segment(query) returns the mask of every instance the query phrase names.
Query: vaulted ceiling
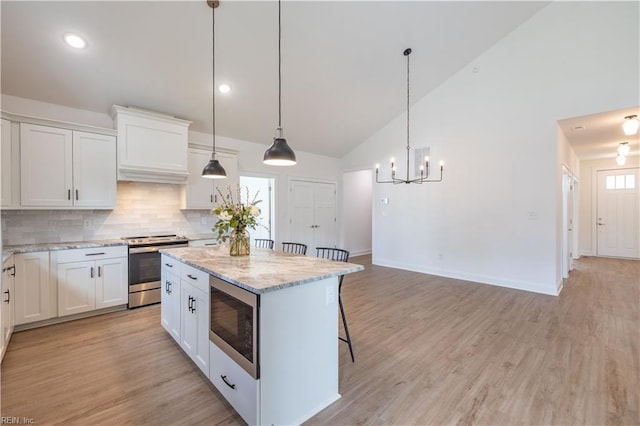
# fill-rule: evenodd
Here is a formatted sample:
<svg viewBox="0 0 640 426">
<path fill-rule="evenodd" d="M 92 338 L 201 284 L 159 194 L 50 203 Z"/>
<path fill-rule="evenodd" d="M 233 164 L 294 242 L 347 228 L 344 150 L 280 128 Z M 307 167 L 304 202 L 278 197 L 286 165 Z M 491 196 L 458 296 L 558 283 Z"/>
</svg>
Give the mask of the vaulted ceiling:
<svg viewBox="0 0 640 426">
<path fill-rule="evenodd" d="M 282 107 L 284 134 L 295 149 L 339 158 L 404 111 L 406 101 L 406 64 L 402 51 L 411 46 L 412 100 L 418 100 L 544 7 L 548 2 L 422 1 L 283 1 L 282 6 Z M 193 121 L 192 130 L 211 133 L 212 59 L 211 9 L 203 1 L 117 1 L 41 2 L 4 0 L 0 3 L 2 40 L 1 93 L 106 114 L 113 104 L 138 107 L 165 113 Z M 270 144 L 277 124 L 277 1 L 223 1 L 216 11 L 216 80 L 233 86 L 229 95 L 216 94 L 217 134 L 259 143 Z M 87 39 L 88 47 L 75 51 L 61 41 L 65 32 L 76 32 Z"/>
</svg>

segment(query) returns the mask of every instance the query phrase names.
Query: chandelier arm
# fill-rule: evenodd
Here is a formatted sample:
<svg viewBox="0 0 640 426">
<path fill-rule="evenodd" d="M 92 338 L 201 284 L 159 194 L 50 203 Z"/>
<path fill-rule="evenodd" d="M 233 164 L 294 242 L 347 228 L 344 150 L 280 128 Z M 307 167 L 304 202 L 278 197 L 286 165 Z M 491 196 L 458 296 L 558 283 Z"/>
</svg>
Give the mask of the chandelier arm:
<svg viewBox="0 0 640 426">
<path fill-rule="evenodd" d="M 406 105 L 407 109 L 407 144 L 406 151 L 407 149 L 406 168 L 406 181 L 409 181 L 409 168 L 410 164 L 409 160 L 410 154 L 410 94 L 409 73 L 410 67 L 409 62 L 409 58 L 411 51 L 410 49 L 406 54 L 407 60 L 407 101 Z"/>
</svg>

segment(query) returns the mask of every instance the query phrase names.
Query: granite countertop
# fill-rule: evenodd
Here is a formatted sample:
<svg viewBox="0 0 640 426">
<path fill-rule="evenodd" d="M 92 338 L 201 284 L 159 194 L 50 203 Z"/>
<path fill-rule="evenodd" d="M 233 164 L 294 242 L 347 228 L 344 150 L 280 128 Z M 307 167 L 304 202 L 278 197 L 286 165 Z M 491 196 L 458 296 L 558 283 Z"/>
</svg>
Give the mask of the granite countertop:
<svg viewBox="0 0 640 426">
<path fill-rule="evenodd" d="M 188 240 L 193 241 L 198 240 L 213 239 L 217 239 L 217 234 L 211 233 L 202 233 L 198 234 L 185 234 L 185 236 Z"/>
<path fill-rule="evenodd" d="M 24 245 L 3 246 L 3 260 L 4 260 L 13 253 L 24 253 L 44 251 L 51 251 L 72 249 L 85 248 L 128 245 L 125 241 L 120 239 L 110 239 L 108 240 L 85 241 L 69 242 L 41 243 Z"/>
<path fill-rule="evenodd" d="M 159 250 L 164 254 L 253 293 L 259 294 L 323 279 L 352 273 L 364 270 L 362 265 L 350 263 L 332 261 L 315 257 L 296 255 L 276 250 L 252 248 L 250 256 L 236 257 L 229 256 L 229 248 L 226 244 L 222 246 L 163 249 Z"/>
</svg>

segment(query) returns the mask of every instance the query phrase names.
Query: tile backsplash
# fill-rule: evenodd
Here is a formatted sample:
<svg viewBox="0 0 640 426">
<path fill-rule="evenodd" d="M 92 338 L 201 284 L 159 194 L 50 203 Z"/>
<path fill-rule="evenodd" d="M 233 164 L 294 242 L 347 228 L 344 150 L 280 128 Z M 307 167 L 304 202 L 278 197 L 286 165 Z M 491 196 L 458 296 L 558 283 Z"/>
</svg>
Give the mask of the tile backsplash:
<svg viewBox="0 0 640 426">
<path fill-rule="evenodd" d="M 117 191 L 117 207 L 113 210 L 2 210 L 2 233 L 3 245 L 7 245 L 112 239 L 128 236 L 163 233 L 188 234 L 210 233 L 217 217 L 208 210 L 180 210 L 181 196 L 181 185 L 135 182 L 118 182 Z"/>
</svg>

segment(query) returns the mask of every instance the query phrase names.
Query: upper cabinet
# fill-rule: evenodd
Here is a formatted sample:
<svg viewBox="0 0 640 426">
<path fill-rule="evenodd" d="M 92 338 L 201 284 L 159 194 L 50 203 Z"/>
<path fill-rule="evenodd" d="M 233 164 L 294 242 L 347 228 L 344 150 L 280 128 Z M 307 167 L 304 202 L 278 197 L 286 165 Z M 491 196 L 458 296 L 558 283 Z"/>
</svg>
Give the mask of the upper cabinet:
<svg viewBox="0 0 640 426">
<path fill-rule="evenodd" d="M 191 122 L 175 118 L 171 116 L 129 107 L 114 106 L 112 106 L 111 114 L 118 132 L 118 180 L 166 183 L 186 183 L 188 176 L 187 152 L 188 146 L 188 128 Z"/>
<path fill-rule="evenodd" d="M 103 208 L 112 209 L 116 204 L 116 140 L 114 136 L 90 133 L 40 125 L 20 123 L 20 169 L 21 205 L 27 207 Z"/>
<path fill-rule="evenodd" d="M 0 179 L 1 187 L 0 191 L 1 197 L 0 205 L 4 207 L 13 205 L 12 192 L 12 174 L 13 170 L 12 163 L 12 151 L 11 122 L 7 120 L 3 119 L 0 120 L 1 126 L 0 153 L 1 162 L 0 167 L 1 174 Z"/>
<path fill-rule="evenodd" d="M 211 179 L 202 177 L 202 171 L 211 158 L 211 150 L 207 150 L 196 148 L 189 148 L 188 155 L 189 177 L 183 189 L 182 204 L 182 209 L 211 209 L 215 207 L 220 200 L 220 196 L 215 188 L 219 188 L 222 193 L 226 195 L 226 191 L 227 185 L 234 189 L 239 183 L 238 166 L 237 155 L 235 154 L 217 151 L 216 156 L 225 170 L 227 175 L 226 179 Z"/>
</svg>

